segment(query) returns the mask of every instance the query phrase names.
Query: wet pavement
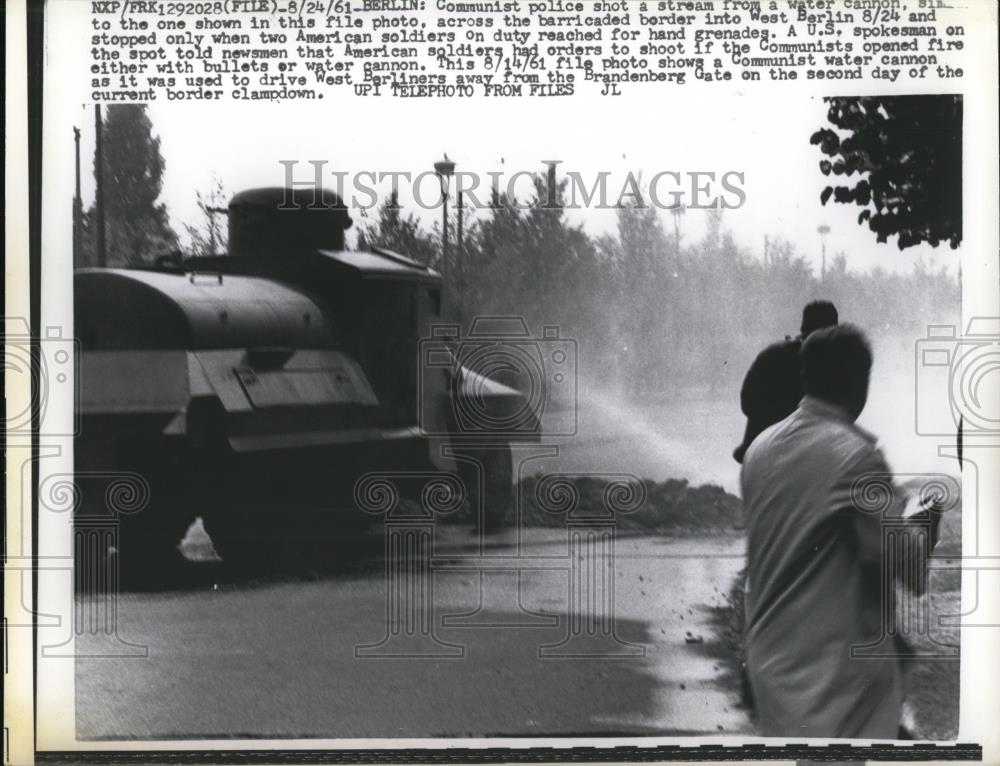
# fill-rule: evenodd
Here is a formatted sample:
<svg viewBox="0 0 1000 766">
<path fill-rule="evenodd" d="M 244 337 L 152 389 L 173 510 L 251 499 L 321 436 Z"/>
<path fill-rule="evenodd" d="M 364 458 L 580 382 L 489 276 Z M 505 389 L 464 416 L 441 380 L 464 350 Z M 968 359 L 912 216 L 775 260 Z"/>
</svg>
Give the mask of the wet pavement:
<svg viewBox="0 0 1000 766">
<path fill-rule="evenodd" d="M 675 537 L 618 535 L 612 547 L 604 535 L 587 532 L 570 543 L 567 529 L 525 529 L 477 537 L 459 525 L 437 525 L 431 537 L 415 538 L 389 556 L 374 554 L 319 576 L 227 578 L 224 564 L 202 561 L 182 589 L 120 594 L 117 604 L 117 638 L 90 636 L 77 642 L 79 657 L 76 674 L 77 726 L 80 739 L 464 737 L 579 736 L 629 736 L 749 733 L 746 711 L 738 707 L 738 692 L 708 648 L 715 639 L 710 618 L 743 562 L 743 540 L 737 536 Z M 197 526 L 185 541 L 191 558 L 212 559 L 210 544 Z"/>
</svg>

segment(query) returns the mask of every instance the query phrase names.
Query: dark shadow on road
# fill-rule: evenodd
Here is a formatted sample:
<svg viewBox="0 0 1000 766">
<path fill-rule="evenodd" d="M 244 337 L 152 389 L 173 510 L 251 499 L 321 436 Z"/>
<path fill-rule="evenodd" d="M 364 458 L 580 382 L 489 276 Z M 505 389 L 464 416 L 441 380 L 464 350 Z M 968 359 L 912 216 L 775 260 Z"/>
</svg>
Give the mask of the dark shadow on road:
<svg viewBox="0 0 1000 766">
<path fill-rule="evenodd" d="M 161 593 L 195 591 L 219 587 L 250 587 L 285 581 L 307 581 L 370 572 L 382 567 L 384 548 L 384 531 L 379 527 L 335 536 L 316 536 L 302 540 L 288 539 L 270 546 L 270 554 L 249 564 L 231 565 L 216 556 L 206 535 L 190 544 L 183 544 L 178 555 L 141 567 L 122 567 L 118 575 L 119 591 L 123 593 Z"/>
<path fill-rule="evenodd" d="M 148 658 L 78 660 L 76 678 L 77 733 L 81 739 L 430 737 L 675 736 L 698 733 L 670 728 L 669 698 L 640 658 L 539 658 L 539 646 L 560 643 L 566 628 L 438 628 L 439 639 L 466 647 L 464 659 L 356 659 L 353 642 L 379 627 L 363 616 L 334 635 L 319 632 L 306 598 L 298 631 L 288 631 L 287 608 L 264 615 L 252 632 L 234 637 L 227 609 L 216 610 L 214 623 L 188 615 L 154 637 L 159 646 Z M 653 640 L 644 623 L 621 619 L 618 626 L 621 638 L 638 645 Z M 139 638 L 149 611 L 135 624 L 124 614 L 124 632 Z M 482 613 L 485 622 L 508 623 L 515 615 L 498 612 Z M 276 586 L 272 597 L 279 603 L 288 589 Z"/>
</svg>

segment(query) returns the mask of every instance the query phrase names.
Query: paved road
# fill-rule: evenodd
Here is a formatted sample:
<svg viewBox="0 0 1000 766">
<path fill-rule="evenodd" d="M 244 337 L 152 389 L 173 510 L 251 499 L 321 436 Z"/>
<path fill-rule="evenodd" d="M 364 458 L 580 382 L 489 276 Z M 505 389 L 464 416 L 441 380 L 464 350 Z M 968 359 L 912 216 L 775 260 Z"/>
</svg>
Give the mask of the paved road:
<svg viewBox="0 0 1000 766">
<path fill-rule="evenodd" d="M 148 657 L 77 659 L 77 725 L 80 738 L 313 738 L 619 735 L 746 732 L 749 725 L 711 652 L 711 611 L 741 566 L 742 542 L 737 538 L 618 537 L 609 585 L 613 587 L 615 639 L 584 641 L 583 651 L 604 656 L 558 656 L 580 650 L 580 644 L 562 644 L 575 626 L 586 632 L 588 625 L 573 622 L 567 615 L 601 615 L 599 603 L 578 599 L 570 610 L 572 565 L 565 530 L 524 530 L 520 544 L 512 532 L 488 537 L 482 550 L 491 559 L 489 571 L 478 565 L 476 540 L 464 529 L 453 526 L 435 530 L 432 612 L 428 624 L 415 623 L 416 634 L 387 642 L 387 570 L 385 558 L 376 556 L 321 579 L 212 583 L 212 564 L 198 570 L 200 581 L 183 591 L 123 594 L 119 601 L 118 636 L 148 649 Z M 578 582 L 584 593 L 600 594 L 600 578 Z M 88 639 L 80 648 L 118 647 Z M 419 587 L 408 601 L 420 615 Z M 196 528 L 187 540 L 197 552 L 199 541 Z M 420 654 L 405 658 L 378 656 L 393 653 Z"/>
</svg>

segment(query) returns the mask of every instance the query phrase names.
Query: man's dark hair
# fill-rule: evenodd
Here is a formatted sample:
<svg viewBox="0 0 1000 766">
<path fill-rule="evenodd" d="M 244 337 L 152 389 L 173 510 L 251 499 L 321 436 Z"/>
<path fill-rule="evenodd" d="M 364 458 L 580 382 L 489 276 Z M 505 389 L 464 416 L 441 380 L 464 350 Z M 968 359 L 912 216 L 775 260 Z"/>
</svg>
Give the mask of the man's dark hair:
<svg viewBox="0 0 1000 766">
<path fill-rule="evenodd" d="M 850 324 L 845 324 L 816 330 L 805 339 L 800 352 L 803 388 L 805 393 L 829 401 L 840 401 L 856 393 L 861 386 L 866 387 L 873 360 L 872 352 L 868 340 L 860 329 Z"/>
<path fill-rule="evenodd" d="M 800 333 L 804 337 L 817 330 L 837 325 L 839 320 L 838 311 L 832 302 L 825 300 L 815 300 L 806 305 L 803 310 Z"/>
</svg>

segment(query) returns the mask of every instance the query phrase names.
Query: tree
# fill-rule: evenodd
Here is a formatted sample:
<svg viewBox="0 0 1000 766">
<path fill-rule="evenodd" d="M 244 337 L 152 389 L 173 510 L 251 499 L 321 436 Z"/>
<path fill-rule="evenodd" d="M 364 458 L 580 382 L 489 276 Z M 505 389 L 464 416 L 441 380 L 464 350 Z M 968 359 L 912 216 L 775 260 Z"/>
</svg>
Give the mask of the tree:
<svg viewBox="0 0 1000 766">
<path fill-rule="evenodd" d="M 618 205 L 616 212 L 618 237 L 623 253 L 638 280 L 643 281 L 662 270 L 668 252 L 672 261 L 676 260 L 676 253 L 671 252 L 657 209 L 640 201 L 631 200 Z M 676 264 L 670 262 L 671 269 Z"/>
<path fill-rule="evenodd" d="M 106 111 L 103 126 L 103 196 L 105 208 L 107 260 L 109 266 L 139 266 L 152 264 L 158 256 L 177 249 L 177 236 L 170 226 L 165 204 L 157 202 L 161 192 L 165 163 L 160 151 L 160 139 L 152 135 L 152 124 L 143 105 L 110 105 Z M 88 214 L 91 229 L 95 214 L 92 207 Z"/>
<path fill-rule="evenodd" d="M 403 217 L 398 201 L 396 191 L 378 208 L 376 223 L 361 227 L 359 235 L 359 247 L 364 249 L 370 246 L 382 247 L 413 259 L 425 265 L 434 265 L 440 250 L 433 237 L 425 232 L 413 212 Z"/>
<path fill-rule="evenodd" d="M 629 386 L 633 395 L 639 396 L 661 379 L 661 363 L 669 354 L 670 345 L 676 336 L 676 318 L 671 310 L 663 310 L 680 298 L 673 284 L 677 269 L 678 257 L 672 239 L 668 241 L 657 209 L 641 200 L 631 200 L 618 205 L 616 212 L 617 226 L 617 271 L 615 283 L 617 304 L 630 306 L 630 310 L 611 316 L 618 339 L 616 366 Z"/>
<path fill-rule="evenodd" d="M 572 225 L 568 220 L 564 209 L 567 180 L 558 181 L 552 176 L 537 175 L 534 179 L 534 198 L 526 205 L 502 195 L 496 200 L 488 215 L 480 224 L 475 238 L 480 254 L 476 277 L 482 280 L 483 293 L 491 291 L 490 304 L 496 311 L 506 311 L 514 305 L 508 298 L 500 304 L 496 288 L 499 279 L 504 278 L 516 299 L 516 310 L 535 320 L 547 316 L 562 325 L 580 309 L 579 296 L 583 291 L 592 291 L 597 275 L 593 272 L 598 257 L 594 244 L 580 225 Z M 470 256 L 470 266 L 477 262 Z"/>
<path fill-rule="evenodd" d="M 449 318 L 467 328 L 477 315 L 513 315 L 522 317 L 532 332 L 557 324 L 562 336 L 578 343 L 580 396 L 591 390 L 640 401 L 697 390 L 736 401 L 744 373 L 759 349 L 797 331 L 802 305 L 815 298 L 833 299 L 843 317 L 871 331 L 880 348 L 891 349 L 893 365 L 902 358 L 912 363 L 912 337 L 923 337 L 927 325 L 955 322 L 960 308 L 960 288 L 954 277 L 920 261 L 907 276 L 879 269 L 865 274 L 849 270 L 846 257 L 836 252 L 823 283 L 794 243 L 771 234 L 767 264 L 752 256 L 746 243 L 736 238 L 716 212 L 711 215 L 706 240 L 688 241 L 677 264 L 671 220 L 637 200 L 626 200 L 617 208 L 617 230 L 594 236 L 574 223 L 560 206 L 560 187 L 554 187 L 555 204 L 549 204 L 548 181 L 539 177 L 531 199 L 520 201 L 498 193 L 490 210 L 482 210 L 468 232 L 459 267 L 450 269 Z M 413 216 L 390 207 L 372 218 L 372 237 L 411 255 L 415 249 L 399 244 L 407 231 L 439 257 L 439 230 L 421 230 Z"/>
<path fill-rule="evenodd" d="M 705 251 L 711 255 L 715 255 L 720 253 L 725 233 L 723 226 L 723 211 L 722 206 L 717 206 L 710 208 L 706 211 L 706 233 L 703 246 Z M 731 255 L 732 251 L 727 251 L 727 255 Z"/>
<path fill-rule="evenodd" d="M 857 222 L 867 222 L 879 242 L 886 242 L 891 235 L 898 235 L 899 250 L 925 242 L 933 246 L 945 241 L 956 249 L 962 240 L 962 132 L 963 104 L 961 95 L 923 95 L 890 97 L 827 97 L 829 122 L 847 136 L 825 126 L 812 135 L 811 142 L 830 158 L 819 162 L 822 174 L 852 177 L 856 172 L 862 176 L 853 186 L 827 186 L 819 196 L 824 206 L 832 196 L 835 202 L 862 206 Z"/>
<path fill-rule="evenodd" d="M 228 228 L 221 219 L 219 211 L 226 208 L 229 197 L 221 180 L 214 176 L 211 190 L 205 194 L 196 191 L 197 205 L 204 218 L 200 226 L 185 225 L 190 242 L 187 250 L 191 256 L 208 256 L 226 252 L 228 244 Z"/>
</svg>

